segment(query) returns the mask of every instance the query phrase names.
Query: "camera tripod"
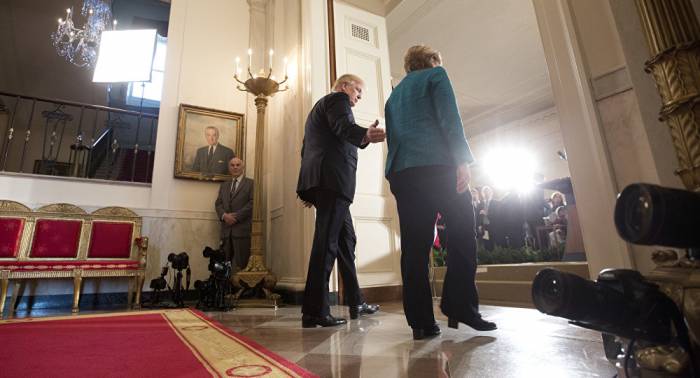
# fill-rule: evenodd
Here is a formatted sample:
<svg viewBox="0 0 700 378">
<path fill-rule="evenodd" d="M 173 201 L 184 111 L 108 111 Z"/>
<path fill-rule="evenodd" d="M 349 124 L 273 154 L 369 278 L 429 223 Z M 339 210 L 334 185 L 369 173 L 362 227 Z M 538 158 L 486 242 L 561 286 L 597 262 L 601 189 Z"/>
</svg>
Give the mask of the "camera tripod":
<svg viewBox="0 0 700 378">
<path fill-rule="evenodd" d="M 185 307 L 184 300 L 184 294 L 186 289 L 189 289 L 190 284 L 191 272 L 189 266 L 185 267 L 178 267 L 174 268 L 177 272 L 172 280 L 174 281 L 172 287 L 167 281 L 166 276 L 169 270 L 167 264 L 162 268 L 161 275 L 157 278 L 152 280 L 150 286 L 153 290 L 151 298 L 151 303 L 146 307 L 155 308 L 168 308 L 175 307 L 180 308 Z M 161 303 L 161 294 L 165 289 L 171 294 L 172 304 L 165 303 Z M 183 288 L 183 270 L 186 270 L 186 288 Z"/>
<path fill-rule="evenodd" d="M 189 289 L 190 283 L 191 271 L 188 265 L 186 269 L 186 288 L 183 288 L 182 281 L 183 275 L 182 271 L 185 269 L 178 269 L 174 279 L 173 287 L 170 289 L 172 294 L 172 299 L 176 307 L 180 308 L 185 307 L 184 302 L 184 294 L 185 290 Z"/>
</svg>

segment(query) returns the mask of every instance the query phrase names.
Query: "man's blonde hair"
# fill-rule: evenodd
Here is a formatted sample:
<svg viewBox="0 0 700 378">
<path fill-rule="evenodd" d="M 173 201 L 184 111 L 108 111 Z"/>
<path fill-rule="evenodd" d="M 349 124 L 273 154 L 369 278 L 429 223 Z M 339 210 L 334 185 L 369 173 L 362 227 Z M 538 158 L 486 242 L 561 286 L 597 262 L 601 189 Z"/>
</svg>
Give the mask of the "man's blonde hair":
<svg viewBox="0 0 700 378">
<path fill-rule="evenodd" d="M 439 51 L 435 50 L 428 46 L 424 45 L 415 45 L 408 49 L 404 57 L 404 68 L 406 73 L 409 73 L 413 71 L 428 68 L 432 68 L 434 63 L 441 66 L 442 62 L 441 56 Z"/>
<path fill-rule="evenodd" d="M 333 88 L 335 90 L 340 90 L 340 87 L 344 84 L 364 84 L 364 82 L 361 78 L 356 75 L 352 74 L 345 74 L 341 76 L 335 81 Z"/>
</svg>

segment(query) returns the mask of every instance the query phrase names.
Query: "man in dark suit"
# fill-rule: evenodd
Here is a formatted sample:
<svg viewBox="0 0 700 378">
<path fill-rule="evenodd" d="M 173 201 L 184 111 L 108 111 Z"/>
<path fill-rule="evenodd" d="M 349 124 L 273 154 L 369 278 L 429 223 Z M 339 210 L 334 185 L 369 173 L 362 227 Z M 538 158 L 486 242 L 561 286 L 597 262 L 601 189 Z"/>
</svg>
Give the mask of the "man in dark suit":
<svg viewBox="0 0 700 378">
<path fill-rule="evenodd" d="M 196 172 L 201 172 L 203 176 L 223 175 L 227 174 L 227 168 L 228 162 L 236 155 L 230 148 L 218 143 L 219 137 L 219 130 L 213 126 L 209 126 L 205 128 L 205 138 L 207 142 L 207 146 L 200 147 L 197 151 L 192 170 Z"/>
<path fill-rule="evenodd" d="M 254 180 L 242 176 L 246 165 L 240 158 L 231 158 L 228 163 L 228 170 L 233 178 L 221 184 L 215 204 L 217 215 L 221 223 L 221 235 L 222 247 L 227 256 L 231 260 L 234 271 L 246 268 L 250 252 L 250 238 L 252 223 L 253 195 Z"/>
<path fill-rule="evenodd" d="M 361 314 L 372 314 L 378 310 L 378 306 L 365 303 L 361 294 L 354 264 L 354 252 L 356 240 L 349 207 L 353 200 L 356 186 L 357 148 L 364 148 L 370 143 L 383 142 L 385 134 L 376 121 L 367 129 L 356 124 L 351 109 L 361 98 L 365 83 L 356 75 L 343 75 L 336 82 L 332 93 L 321 98 L 314 106 L 307 118 L 302 151 L 302 160 L 297 189 L 298 196 L 307 206 L 316 206 L 316 219 L 313 245 L 311 253 L 302 309 L 302 327 L 329 326 L 344 324 L 347 320 L 330 316 L 329 295 L 329 279 L 336 258 L 344 287 L 345 301 L 349 308 L 351 318 L 355 319 Z"/>
</svg>

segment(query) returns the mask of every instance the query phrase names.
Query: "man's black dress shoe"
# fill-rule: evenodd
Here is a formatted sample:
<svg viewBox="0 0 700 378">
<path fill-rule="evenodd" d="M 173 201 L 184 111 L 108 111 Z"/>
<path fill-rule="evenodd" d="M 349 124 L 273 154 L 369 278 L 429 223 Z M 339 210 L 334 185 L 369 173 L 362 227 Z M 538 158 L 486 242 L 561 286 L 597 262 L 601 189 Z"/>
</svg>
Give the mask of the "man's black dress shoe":
<svg viewBox="0 0 700 378">
<path fill-rule="evenodd" d="M 366 315 L 373 314 L 378 311 L 380 306 L 375 304 L 369 305 L 371 304 L 363 303 L 357 306 L 350 306 L 349 309 L 351 319 L 357 319 L 361 315 Z"/>
<path fill-rule="evenodd" d="M 432 337 L 437 336 L 441 334 L 441 330 L 437 324 L 433 324 L 432 326 L 425 328 L 413 328 L 413 340 L 420 340 L 428 337 Z"/>
<path fill-rule="evenodd" d="M 340 318 L 336 318 L 330 315 L 323 317 L 312 316 L 306 315 L 302 315 L 302 328 L 315 328 L 316 326 L 327 327 L 342 325 L 347 323 L 346 319 Z"/>
<path fill-rule="evenodd" d="M 497 329 L 497 325 L 493 322 L 487 321 L 480 317 L 476 317 L 467 321 L 458 320 L 453 318 L 448 318 L 448 326 L 451 328 L 457 329 L 460 322 L 476 330 L 481 331 L 491 331 Z"/>
</svg>

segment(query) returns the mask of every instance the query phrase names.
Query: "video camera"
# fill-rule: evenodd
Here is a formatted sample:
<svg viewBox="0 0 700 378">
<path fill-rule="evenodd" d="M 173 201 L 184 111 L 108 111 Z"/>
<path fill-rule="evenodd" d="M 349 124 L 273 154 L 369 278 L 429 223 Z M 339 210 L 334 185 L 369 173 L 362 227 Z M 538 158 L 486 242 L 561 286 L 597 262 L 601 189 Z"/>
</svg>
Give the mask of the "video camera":
<svg viewBox="0 0 700 378">
<path fill-rule="evenodd" d="M 663 293 L 656 284 L 646 280 L 638 271 L 625 269 L 608 269 L 601 271 L 596 281 L 590 281 L 572 274 L 548 268 L 537 273 L 532 286 L 532 298 L 537 309 L 546 314 L 569 319 L 572 324 L 602 332 L 606 354 L 609 360 L 619 362 L 626 377 L 640 376 L 640 367 L 633 357 L 635 343 L 644 348 L 658 346 L 680 347 L 689 357 L 676 373 L 693 377 L 698 373 L 688 330 L 683 314 L 674 301 Z M 687 256 L 690 260 L 696 259 L 700 238 L 700 195 L 692 192 L 646 184 L 633 184 L 624 189 L 618 198 L 615 210 L 615 223 L 619 235 L 630 243 L 648 245 L 662 245 L 688 249 Z"/>
<path fill-rule="evenodd" d="M 206 247 L 203 251 L 203 256 L 209 259 L 208 270 L 216 277 L 230 277 L 231 269 L 231 262 L 227 258 L 225 253 L 221 250 L 214 250 L 210 247 Z"/>
<path fill-rule="evenodd" d="M 151 280 L 150 287 L 153 291 L 151 299 L 151 307 L 171 307 L 174 305 L 160 304 L 160 292 L 167 288 L 171 295 L 175 307 L 184 307 L 184 291 L 190 288 L 191 271 L 189 265 L 189 258 L 186 252 L 182 252 L 177 254 L 171 253 L 167 256 L 168 263 L 162 268 L 160 276 Z M 167 277 L 169 270 L 168 264 L 177 272 L 173 278 L 172 287 L 168 284 Z M 186 287 L 183 287 L 182 279 L 183 275 L 182 270 L 186 270 Z"/>
<path fill-rule="evenodd" d="M 183 270 L 189 268 L 189 260 L 188 256 L 186 252 L 182 252 L 178 254 L 170 253 L 167 258 L 171 265 L 173 269 L 179 270 Z"/>
<path fill-rule="evenodd" d="M 231 293 L 232 287 L 230 280 L 232 272 L 232 266 L 223 250 L 215 250 L 207 246 L 202 253 L 204 257 L 209 259 L 208 269 L 210 272 L 210 277 L 204 281 L 199 280 L 195 281 L 194 286 L 199 293 L 199 299 L 197 304 L 197 308 L 208 310 L 228 310 L 232 307 L 227 299 L 227 295 Z"/>
</svg>

